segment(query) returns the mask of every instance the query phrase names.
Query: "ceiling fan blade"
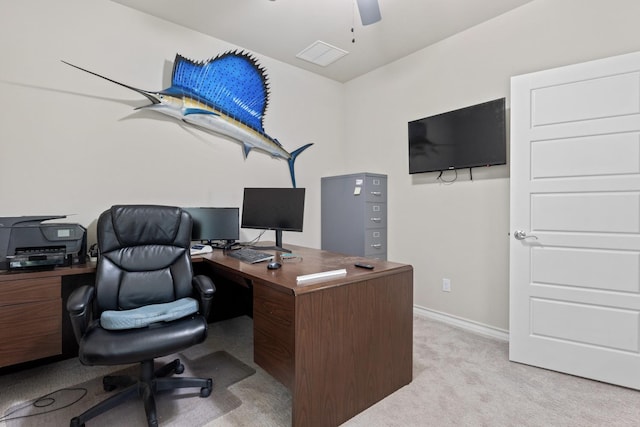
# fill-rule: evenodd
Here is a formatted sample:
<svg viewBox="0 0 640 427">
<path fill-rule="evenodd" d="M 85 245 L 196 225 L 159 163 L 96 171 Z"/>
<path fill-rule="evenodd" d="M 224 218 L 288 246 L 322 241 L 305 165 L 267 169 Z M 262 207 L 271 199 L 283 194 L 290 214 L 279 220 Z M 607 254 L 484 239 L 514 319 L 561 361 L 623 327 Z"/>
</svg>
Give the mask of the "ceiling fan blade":
<svg viewBox="0 0 640 427">
<path fill-rule="evenodd" d="M 377 22 L 381 20 L 381 15 L 379 7 L 378 0 L 357 0 L 358 7 L 363 27 Z"/>
</svg>

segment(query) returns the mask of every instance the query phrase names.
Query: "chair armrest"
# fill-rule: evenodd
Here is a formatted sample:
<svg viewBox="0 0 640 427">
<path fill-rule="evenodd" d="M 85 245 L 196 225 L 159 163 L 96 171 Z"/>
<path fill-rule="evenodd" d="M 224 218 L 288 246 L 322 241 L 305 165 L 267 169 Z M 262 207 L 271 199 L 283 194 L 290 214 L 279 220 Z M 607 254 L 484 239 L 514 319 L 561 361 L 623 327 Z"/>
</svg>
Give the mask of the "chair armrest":
<svg viewBox="0 0 640 427">
<path fill-rule="evenodd" d="M 84 285 L 74 290 L 68 298 L 66 307 L 69 314 L 75 337 L 77 342 L 79 342 L 91 321 L 93 316 L 93 300 L 95 289 L 93 286 Z"/>
<path fill-rule="evenodd" d="M 192 281 L 195 292 L 194 293 L 195 298 L 198 300 L 200 307 L 200 313 L 207 319 L 208 319 L 211 307 L 213 296 L 216 290 L 215 286 L 211 278 L 205 275 L 195 275 Z"/>
</svg>

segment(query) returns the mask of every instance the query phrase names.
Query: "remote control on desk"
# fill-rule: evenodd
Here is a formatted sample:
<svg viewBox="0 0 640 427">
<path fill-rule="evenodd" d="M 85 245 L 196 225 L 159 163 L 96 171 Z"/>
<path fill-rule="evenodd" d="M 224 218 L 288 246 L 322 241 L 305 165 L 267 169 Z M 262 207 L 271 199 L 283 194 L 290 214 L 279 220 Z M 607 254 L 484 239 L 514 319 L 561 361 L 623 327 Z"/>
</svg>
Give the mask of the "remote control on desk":
<svg viewBox="0 0 640 427">
<path fill-rule="evenodd" d="M 356 263 L 355 262 L 355 266 L 360 268 L 371 269 L 369 270 L 374 269 L 374 267 L 373 265 L 360 262 Z"/>
</svg>

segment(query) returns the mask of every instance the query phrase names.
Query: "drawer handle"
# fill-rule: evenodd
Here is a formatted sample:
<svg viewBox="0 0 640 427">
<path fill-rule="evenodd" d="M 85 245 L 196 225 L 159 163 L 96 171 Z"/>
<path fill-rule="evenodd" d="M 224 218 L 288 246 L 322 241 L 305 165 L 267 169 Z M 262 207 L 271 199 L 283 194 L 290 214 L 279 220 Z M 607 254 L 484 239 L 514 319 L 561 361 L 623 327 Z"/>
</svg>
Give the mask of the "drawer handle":
<svg viewBox="0 0 640 427">
<path fill-rule="evenodd" d="M 373 217 L 369 219 L 372 221 L 375 222 L 381 222 L 382 218 L 378 217 Z"/>
<path fill-rule="evenodd" d="M 376 196 L 381 196 L 382 194 L 382 192 L 378 191 L 373 191 L 369 194 Z"/>
<path fill-rule="evenodd" d="M 382 246 L 382 244 L 378 244 L 380 243 L 376 244 L 371 244 L 371 247 L 376 248 L 381 248 Z"/>
</svg>

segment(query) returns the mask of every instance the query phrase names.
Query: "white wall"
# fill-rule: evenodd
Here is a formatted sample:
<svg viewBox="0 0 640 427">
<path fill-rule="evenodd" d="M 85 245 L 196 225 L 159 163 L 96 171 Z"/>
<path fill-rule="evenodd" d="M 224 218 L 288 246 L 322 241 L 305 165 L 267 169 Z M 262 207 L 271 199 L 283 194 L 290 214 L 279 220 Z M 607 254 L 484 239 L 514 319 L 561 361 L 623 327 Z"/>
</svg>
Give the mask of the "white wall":
<svg viewBox="0 0 640 427">
<path fill-rule="evenodd" d="M 304 233 L 285 233 L 285 241 L 320 247 L 320 176 L 369 171 L 389 175 L 389 259 L 414 264 L 415 304 L 500 329 L 508 329 L 509 166 L 474 170 L 473 182 L 464 171 L 453 185 L 437 183 L 435 174 L 408 175 L 407 121 L 506 95 L 508 105 L 510 76 L 572 63 L 640 50 L 640 2 L 634 0 L 538 0 L 343 85 L 256 54 L 270 75 L 271 99 L 265 118 L 265 129 L 290 151 L 307 142 L 316 144 L 297 159 L 298 186 L 308 188 Z M 61 64 L 61 58 L 143 89 L 160 90 L 168 85 L 170 67 L 176 52 L 199 60 L 236 47 L 105 0 L 24 0 L 0 3 L 0 91 L 0 216 L 48 214 L 78 214 L 70 219 L 90 227 L 101 211 L 116 203 L 162 203 L 184 205 L 240 206 L 244 186 L 290 186 L 286 162 L 255 152 L 245 161 L 237 144 L 132 108 L 146 104 L 142 96 Z M 452 293 L 440 291 L 443 276 L 452 279 Z M 190 179 L 188 186 L 175 181 L 175 175 Z M 242 237 L 254 237 L 248 230 Z"/>
<path fill-rule="evenodd" d="M 508 330 L 509 165 L 473 170 L 473 181 L 469 180 L 468 171 L 460 171 L 456 183 L 446 185 L 436 181 L 437 173 L 408 175 L 407 121 L 505 96 L 509 107 L 510 76 L 583 61 L 640 50 L 640 26 L 636 25 L 640 12 L 640 3 L 636 0 L 538 0 L 345 84 L 347 130 L 346 131 L 348 167 L 350 171 L 368 171 L 389 174 L 389 258 L 414 265 L 415 305 L 503 330 Z M 452 292 L 442 292 L 442 278 L 451 278 Z"/>
<path fill-rule="evenodd" d="M 106 0 L 68 0 L 52 2 L 47 0 L 26 0 L 0 3 L 0 91 L 2 98 L 0 109 L 0 216 L 55 214 L 78 214 L 68 219 L 91 228 L 101 211 L 116 203 L 153 203 L 189 206 L 240 206 L 244 186 L 291 186 L 287 163 L 256 151 L 244 160 L 240 144 L 186 126 L 156 113 L 133 110 L 149 102 L 139 94 L 64 65 L 64 60 L 143 89 L 160 90 L 169 86 L 171 68 L 176 52 L 200 61 L 237 47 L 149 16 Z M 269 76 L 271 97 L 264 124 L 267 134 L 277 138 L 290 151 L 308 142 L 316 144 L 298 157 L 295 170 L 298 186 L 307 188 L 305 233 L 285 233 L 284 241 L 318 247 L 320 239 L 320 175 L 333 167 L 342 167 L 343 113 L 343 86 L 338 83 L 255 54 Z M 257 232 L 244 229 L 242 238 L 252 238 Z M 264 236 L 272 241 L 275 235 L 271 232 Z"/>
</svg>

